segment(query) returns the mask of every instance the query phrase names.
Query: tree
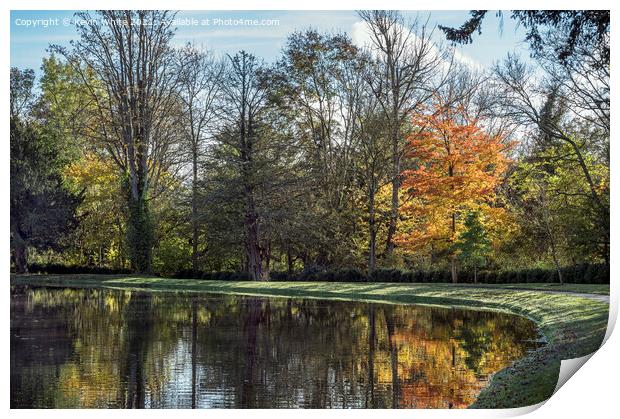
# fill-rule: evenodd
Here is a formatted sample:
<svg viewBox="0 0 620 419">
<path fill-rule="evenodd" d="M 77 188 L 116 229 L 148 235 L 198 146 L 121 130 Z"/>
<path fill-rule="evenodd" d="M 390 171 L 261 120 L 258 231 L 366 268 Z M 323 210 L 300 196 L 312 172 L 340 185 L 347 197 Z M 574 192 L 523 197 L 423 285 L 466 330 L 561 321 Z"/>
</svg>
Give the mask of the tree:
<svg viewBox="0 0 620 419">
<path fill-rule="evenodd" d="M 10 118 L 16 120 L 19 118 L 26 119 L 28 116 L 31 110 L 35 100 L 35 96 L 33 90 L 35 80 L 34 71 L 30 69 L 21 70 L 16 67 L 11 67 L 10 74 Z"/>
<path fill-rule="evenodd" d="M 602 51 L 600 66 L 608 66 L 610 57 L 609 40 L 610 14 L 609 10 L 514 10 L 510 17 L 529 30 L 526 37 L 535 56 L 543 51 L 547 36 L 552 32 L 563 32 L 564 36 L 554 49 L 554 55 L 561 61 L 569 60 L 582 45 L 596 44 Z M 486 10 L 474 10 L 470 12 L 471 18 L 459 28 L 452 28 L 440 25 L 439 27 L 445 34 L 447 39 L 455 43 L 468 44 L 473 41 L 472 36 L 475 32 L 481 33 L 482 22 L 487 12 Z M 501 10 L 497 15 L 502 16 Z"/>
<path fill-rule="evenodd" d="M 390 173 L 391 151 L 390 143 L 384 140 L 389 128 L 384 116 L 371 92 L 364 97 L 357 116 L 358 122 L 359 147 L 356 151 L 359 157 L 355 159 L 355 163 L 359 170 L 360 182 L 365 190 L 365 201 L 364 205 L 366 214 L 368 229 L 368 271 L 372 272 L 376 268 L 377 260 L 377 237 L 379 229 L 388 218 L 389 211 L 383 211 L 377 201 L 377 196 L 382 188 L 389 184 L 391 179 Z"/>
<path fill-rule="evenodd" d="M 31 112 L 35 102 L 32 90 L 34 83 L 34 73 L 30 70 L 21 71 L 13 67 L 11 71 L 10 96 L 11 100 L 10 137 L 10 215 L 12 260 L 18 273 L 28 272 L 28 248 L 45 249 L 57 249 L 61 247 L 62 240 L 76 225 L 75 211 L 81 200 L 80 193 L 73 194 L 66 190 L 63 184 L 61 174 L 63 162 L 61 151 L 62 147 L 53 137 L 43 135 L 40 126 L 46 122 L 35 120 Z"/>
<path fill-rule="evenodd" d="M 244 202 L 244 214 L 245 254 L 247 270 L 252 280 L 256 281 L 263 280 L 262 269 L 262 262 L 260 248 L 259 215 L 257 211 L 256 200 L 257 179 L 255 161 L 257 144 L 259 140 L 262 115 L 265 109 L 266 90 L 261 81 L 262 64 L 251 54 L 241 51 L 234 56 L 230 56 L 230 62 L 222 86 L 222 91 L 225 96 L 226 104 L 226 123 L 220 137 L 228 146 L 234 149 L 237 160 L 237 166 L 240 176 L 241 192 Z"/>
<path fill-rule="evenodd" d="M 442 248 L 450 260 L 452 277 L 453 282 L 457 282 L 457 256 L 453 246 L 457 239 L 462 222 L 461 215 L 475 209 L 485 210 L 492 207 L 496 198 L 496 191 L 501 182 L 508 163 L 506 153 L 508 146 L 501 135 L 489 135 L 480 127 L 480 121 L 470 118 L 463 107 L 452 107 L 439 102 L 429 112 L 414 119 L 414 126 L 420 130 L 409 137 L 409 157 L 418 161 L 418 169 L 407 170 L 403 174 L 403 188 L 412 197 L 402 208 L 414 218 L 414 231 L 401 234 L 398 244 L 413 249 L 431 245 Z"/>
<path fill-rule="evenodd" d="M 100 11 L 96 19 L 87 12 L 77 13 L 84 24 L 78 25 L 79 40 L 73 43 L 71 51 L 56 45 L 51 50 L 64 56 L 80 75 L 96 106 L 98 115 L 97 133 L 104 147 L 119 167 L 125 178 L 124 191 L 128 205 L 127 236 L 132 268 L 138 272 L 151 272 L 154 227 L 149 208 L 149 193 L 155 189 L 160 175 L 167 167 L 171 141 L 175 138 L 170 131 L 172 112 L 176 111 L 174 90 L 176 77 L 172 69 L 172 50 L 169 45 L 173 35 L 171 13 L 164 11 Z M 94 72 L 98 83 L 94 84 L 85 72 L 85 68 Z"/>
<path fill-rule="evenodd" d="M 366 187 L 366 204 L 369 241 L 368 242 L 368 270 L 372 271 L 376 268 L 377 258 L 377 236 L 379 228 L 386 220 L 386 214 L 381 212 L 377 204 L 377 196 L 382 187 L 390 183 L 389 166 L 390 156 L 387 142 L 382 141 L 385 128 L 382 117 L 374 115 L 363 121 L 360 127 L 362 138 L 360 149 L 361 158 L 359 162 L 363 181 Z"/>
<path fill-rule="evenodd" d="M 77 209 L 77 213 L 80 221 L 71 238 L 71 247 L 67 250 L 75 252 L 78 265 L 114 266 L 121 269 L 126 266 L 127 253 L 124 245 L 126 224 L 123 215 L 125 208 L 125 201 L 121 190 L 122 180 L 115 164 L 110 158 L 104 158 L 92 152 L 85 152 L 82 157 L 72 162 L 63 169 L 63 180 L 68 190 L 76 193 L 81 192 L 83 198 Z M 69 258 L 66 254 L 65 260 Z"/>
<path fill-rule="evenodd" d="M 396 11 L 363 11 L 358 14 L 365 21 L 371 36 L 372 50 L 376 55 L 375 74 L 368 81 L 387 119 L 389 126 L 389 139 L 391 147 L 392 171 L 391 175 L 392 193 L 391 211 L 386 241 L 386 256 L 390 257 L 394 249 L 394 238 L 396 234 L 399 215 L 399 190 L 401 186 L 402 159 L 406 142 L 405 124 L 412 117 L 412 112 L 432 97 L 432 83 L 442 84 L 435 79 L 445 58 L 442 51 L 437 51 L 436 46 L 430 39 L 432 32 L 423 24 L 416 20 L 407 26 L 402 16 Z"/>
<path fill-rule="evenodd" d="M 191 165 L 191 223 L 192 235 L 191 239 L 192 251 L 192 270 L 196 273 L 198 269 L 198 265 L 200 233 L 198 213 L 198 198 L 199 164 L 205 153 L 205 144 L 210 134 L 213 135 L 217 116 L 216 107 L 218 95 L 221 89 L 221 79 L 224 68 L 223 62 L 216 60 L 210 52 L 200 50 L 191 44 L 187 44 L 184 48 L 180 49 L 176 54 L 179 83 L 179 93 L 183 106 L 183 117 L 180 121 L 184 130 L 185 138 L 188 145 Z"/>
<path fill-rule="evenodd" d="M 513 200 L 517 200 L 518 208 L 521 212 L 521 227 L 529 228 L 538 241 L 542 242 L 545 250 L 550 252 L 560 283 L 563 282 L 561 269 L 559 241 L 562 234 L 556 205 L 557 201 L 553 198 L 555 194 L 553 185 L 558 178 L 549 172 L 549 167 L 543 161 L 538 163 L 521 163 L 511 178 L 511 183 L 516 192 L 513 196 Z"/>
<path fill-rule="evenodd" d="M 608 166 L 609 132 L 600 127 L 607 125 L 605 112 L 595 112 L 599 102 L 596 84 L 589 89 L 593 94 L 575 93 L 575 89 L 551 83 L 551 87 L 540 87 L 540 81 L 535 79 L 532 71 L 513 56 L 509 56 L 502 67 L 496 66 L 495 73 L 500 85 L 497 89 L 504 107 L 503 113 L 522 129 L 534 130 L 531 136 L 537 146 L 537 150 L 560 151 L 553 165 L 572 167 L 576 163 L 579 170 L 592 207 L 595 211 L 593 218 L 599 229 L 599 233 L 605 242 L 609 244 L 609 181 L 605 171 L 593 170 L 594 166 L 588 160 L 594 156 L 604 165 Z M 587 97 L 592 109 L 586 110 L 583 106 L 573 106 L 577 97 Z"/>
<path fill-rule="evenodd" d="M 290 34 L 283 52 L 283 57 L 270 72 L 271 102 L 288 121 L 291 133 L 286 147 L 296 147 L 299 151 L 295 160 L 301 162 L 296 164 L 303 176 L 304 188 L 296 188 L 295 196 L 305 200 L 297 208 L 303 208 L 302 217 L 295 220 L 297 234 L 287 234 L 297 241 L 297 252 L 304 263 L 305 268 L 351 264 L 351 249 L 354 245 L 352 238 L 356 232 L 354 199 L 357 191 L 357 151 L 360 143 L 359 116 L 363 102 L 367 99 L 365 81 L 362 77 L 367 67 L 367 58 L 346 34 L 325 34 L 312 30 Z"/>
<path fill-rule="evenodd" d="M 56 135 L 65 148 L 64 153 L 68 161 L 79 159 L 81 153 L 85 148 L 91 153 L 95 148 L 89 140 L 89 135 L 97 121 L 96 116 L 96 107 L 87 87 L 82 80 L 82 75 L 88 78 L 90 84 L 98 84 L 93 72 L 88 69 L 81 69 L 82 74 L 75 70 L 71 64 L 60 59 L 52 53 L 49 57 L 43 59 L 43 63 L 41 67 L 43 73 L 40 82 L 41 97 L 38 102 L 37 112 L 40 118 L 44 118 L 47 122 L 44 127 L 47 135 Z"/>
<path fill-rule="evenodd" d="M 474 283 L 477 283 L 477 269 L 486 265 L 488 256 L 491 252 L 490 241 L 486 230 L 480 219 L 480 213 L 476 211 L 472 211 L 467 214 L 464 223 L 464 229 L 460 234 L 455 244 L 455 248 L 458 253 L 459 259 L 468 267 L 473 267 L 474 271 Z"/>
</svg>

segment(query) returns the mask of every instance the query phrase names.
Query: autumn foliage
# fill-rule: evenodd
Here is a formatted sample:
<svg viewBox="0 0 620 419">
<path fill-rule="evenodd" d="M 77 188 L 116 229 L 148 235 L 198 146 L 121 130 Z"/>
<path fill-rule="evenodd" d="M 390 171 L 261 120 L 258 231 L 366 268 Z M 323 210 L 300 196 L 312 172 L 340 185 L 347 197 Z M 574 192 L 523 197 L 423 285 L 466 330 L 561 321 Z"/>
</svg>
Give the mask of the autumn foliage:
<svg viewBox="0 0 620 419">
<path fill-rule="evenodd" d="M 406 250 L 416 250 L 427 249 L 431 252 L 447 254 L 453 262 L 453 280 L 455 280 L 455 256 L 454 243 L 467 213 L 474 210 L 480 211 L 490 219 L 501 216 L 502 209 L 496 206 L 496 190 L 502 181 L 509 162 L 507 151 L 510 146 L 501 135 L 491 135 L 485 131 L 480 120 L 469 117 L 464 109 L 436 103 L 430 112 L 414 117 L 413 124 L 416 132 L 408 138 L 408 156 L 417 164 L 417 168 L 403 172 L 403 190 L 408 198 L 402 209 L 411 221 L 398 239 L 398 244 Z"/>
</svg>

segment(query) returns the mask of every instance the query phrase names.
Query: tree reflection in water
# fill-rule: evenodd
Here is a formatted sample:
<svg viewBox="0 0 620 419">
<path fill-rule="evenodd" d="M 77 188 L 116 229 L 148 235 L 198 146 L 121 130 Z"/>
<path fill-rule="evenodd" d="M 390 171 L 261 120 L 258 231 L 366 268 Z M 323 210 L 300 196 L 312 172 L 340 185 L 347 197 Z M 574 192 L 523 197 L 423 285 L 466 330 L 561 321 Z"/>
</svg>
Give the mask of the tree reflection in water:
<svg viewBox="0 0 620 419">
<path fill-rule="evenodd" d="M 249 297 L 128 291 L 13 287 L 11 305 L 11 407 L 156 408 L 257 407 L 463 408 L 471 404 L 490 376 L 536 346 L 537 333 L 534 324 L 527 319 L 499 313 L 418 306 L 406 306 L 296 299 L 273 299 Z"/>
</svg>

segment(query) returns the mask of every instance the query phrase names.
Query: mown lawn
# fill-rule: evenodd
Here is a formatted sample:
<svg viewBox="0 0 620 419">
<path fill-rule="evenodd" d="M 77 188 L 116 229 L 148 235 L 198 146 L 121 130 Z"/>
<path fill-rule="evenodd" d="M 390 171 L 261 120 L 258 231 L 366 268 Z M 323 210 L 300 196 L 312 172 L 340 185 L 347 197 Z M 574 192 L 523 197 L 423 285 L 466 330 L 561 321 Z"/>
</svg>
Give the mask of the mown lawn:
<svg viewBox="0 0 620 419">
<path fill-rule="evenodd" d="M 238 282 L 156 278 L 135 276 L 75 275 L 31 275 L 27 276 L 11 276 L 11 284 L 21 284 L 59 286 L 147 289 L 154 291 L 201 292 L 265 296 L 355 300 L 386 303 L 446 305 L 498 310 L 526 316 L 536 322 L 547 339 L 548 344 L 496 374 L 488 387 L 483 390 L 472 407 L 479 408 L 520 407 L 542 402 L 551 395 L 556 385 L 561 360 L 583 356 L 597 350 L 605 335 L 608 316 L 608 304 L 569 294 L 571 292 L 609 294 L 609 285 L 588 285 L 574 284 L 559 286 L 548 284 L 516 284 L 492 286 L 433 284 L 353 283 L 315 282 Z M 538 289 L 570 292 L 564 294 L 542 292 Z"/>
<path fill-rule="evenodd" d="M 546 283 L 516 283 L 514 284 L 481 284 L 475 285 L 471 284 L 460 284 L 460 286 L 469 287 L 467 286 L 483 287 L 487 286 L 492 288 L 509 289 L 545 290 L 550 291 L 597 294 L 604 295 L 609 295 L 609 285 L 595 284 L 568 284 Z"/>
</svg>

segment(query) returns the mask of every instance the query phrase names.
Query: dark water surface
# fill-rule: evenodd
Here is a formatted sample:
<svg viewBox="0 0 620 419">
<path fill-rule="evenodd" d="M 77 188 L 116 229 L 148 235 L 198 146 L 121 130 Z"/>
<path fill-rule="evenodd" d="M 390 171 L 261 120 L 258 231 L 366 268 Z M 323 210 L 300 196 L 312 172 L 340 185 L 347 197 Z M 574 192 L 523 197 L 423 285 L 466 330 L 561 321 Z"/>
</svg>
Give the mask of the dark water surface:
<svg viewBox="0 0 620 419">
<path fill-rule="evenodd" d="M 291 407 L 346 408 L 356 407 L 463 408 L 472 403 L 491 375 L 536 347 L 537 332 L 533 323 L 523 318 L 497 313 L 459 309 L 280 298 L 260 298 L 202 294 L 164 293 L 93 289 L 40 288 L 17 286 L 11 290 L 11 408 L 130 408 Z"/>
</svg>

